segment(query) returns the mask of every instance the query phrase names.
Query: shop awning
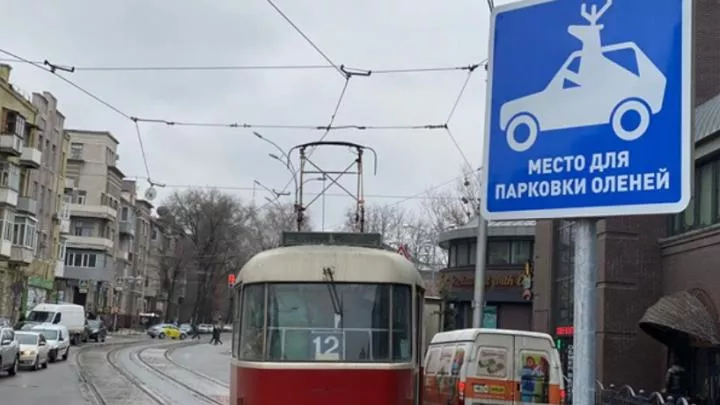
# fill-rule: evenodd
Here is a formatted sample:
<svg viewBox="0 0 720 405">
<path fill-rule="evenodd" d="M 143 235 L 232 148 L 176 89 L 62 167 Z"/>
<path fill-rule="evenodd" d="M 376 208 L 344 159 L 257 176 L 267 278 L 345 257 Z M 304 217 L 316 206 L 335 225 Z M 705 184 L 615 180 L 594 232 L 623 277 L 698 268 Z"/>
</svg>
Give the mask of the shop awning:
<svg viewBox="0 0 720 405">
<path fill-rule="evenodd" d="M 720 338 L 716 329 L 714 320 L 705 305 L 694 295 L 687 291 L 682 291 L 661 298 L 645 312 L 639 323 L 640 328 L 655 339 L 669 346 L 678 341 L 690 339 L 713 345 L 720 344 Z"/>
</svg>

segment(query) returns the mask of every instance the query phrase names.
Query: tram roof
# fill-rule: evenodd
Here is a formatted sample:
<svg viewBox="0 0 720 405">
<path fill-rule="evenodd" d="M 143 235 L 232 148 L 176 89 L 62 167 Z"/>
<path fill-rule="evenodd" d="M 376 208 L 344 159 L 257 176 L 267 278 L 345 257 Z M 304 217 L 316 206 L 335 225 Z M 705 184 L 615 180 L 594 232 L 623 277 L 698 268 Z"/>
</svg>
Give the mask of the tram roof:
<svg viewBox="0 0 720 405">
<path fill-rule="evenodd" d="M 258 254 L 249 260 L 238 274 L 237 281 L 244 283 L 275 282 L 319 282 L 324 281 L 322 268 L 330 267 L 335 270 L 334 279 L 337 282 L 376 283 L 398 283 L 424 286 L 423 280 L 419 272 L 411 262 L 397 253 L 381 249 L 351 246 L 331 245 L 300 245 L 267 250 Z"/>
</svg>

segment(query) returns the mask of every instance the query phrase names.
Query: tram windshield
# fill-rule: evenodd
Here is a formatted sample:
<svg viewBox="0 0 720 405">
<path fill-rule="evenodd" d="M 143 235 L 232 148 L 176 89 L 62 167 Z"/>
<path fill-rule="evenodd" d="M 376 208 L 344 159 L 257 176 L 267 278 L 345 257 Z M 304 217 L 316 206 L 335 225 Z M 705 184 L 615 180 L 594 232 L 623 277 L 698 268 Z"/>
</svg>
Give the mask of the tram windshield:
<svg viewBox="0 0 720 405">
<path fill-rule="evenodd" d="M 279 284 L 254 284 L 243 286 L 242 322 L 239 358 L 247 360 L 304 362 L 313 361 L 363 362 L 410 362 L 412 345 L 411 320 L 412 306 L 410 286 L 395 284 L 363 284 L 335 283 L 333 290 L 328 283 L 283 283 Z M 334 295 L 338 302 L 333 306 Z"/>
</svg>

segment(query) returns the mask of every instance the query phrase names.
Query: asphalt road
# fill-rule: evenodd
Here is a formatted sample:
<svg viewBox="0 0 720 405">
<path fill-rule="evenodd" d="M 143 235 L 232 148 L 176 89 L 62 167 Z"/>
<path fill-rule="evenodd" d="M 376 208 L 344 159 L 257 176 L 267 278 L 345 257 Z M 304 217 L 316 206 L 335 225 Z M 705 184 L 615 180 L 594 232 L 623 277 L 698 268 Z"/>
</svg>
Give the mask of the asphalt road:
<svg viewBox="0 0 720 405">
<path fill-rule="evenodd" d="M 54 403 L 66 405 L 84 405 L 88 403 L 84 397 L 76 367 L 75 358 L 72 354 L 75 348 L 71 346 L 71 355 L 67 361 L 59 361 L 55 363 L 50 363 L 47 369 L 41 369 L 37 371 L 30 371 L 22 370 L 12 378 L 5 373 L 0 374 L 0 402 L 4 404 L 43 404 Z"/>
<path fill-rule="evenodd" d="M 228 384 L 230 379 L 231 339 L 231 334 L 223 334 L 221 338 L 223 344 L 215 346 L 208 344 L 210 336 L 202 336 L 203 343 L 196 345 L 176 349 L 171 352 L 171 356 L 172 360 L 181 365 L 187 367 L 221 382 Z"/>
</svg>

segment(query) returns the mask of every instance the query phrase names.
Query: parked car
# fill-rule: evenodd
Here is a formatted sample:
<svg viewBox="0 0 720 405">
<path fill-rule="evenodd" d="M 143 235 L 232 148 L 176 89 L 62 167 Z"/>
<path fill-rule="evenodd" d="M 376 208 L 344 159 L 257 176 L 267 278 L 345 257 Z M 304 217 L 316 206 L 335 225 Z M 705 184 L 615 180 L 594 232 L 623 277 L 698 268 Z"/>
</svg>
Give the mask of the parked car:
<svg viewBox="0 0 720 405">
<path fill-rule="evenodd" d="M 15 338 L 18 342 L 20 346 L 20 366 L 30 366 L 32 370 L 37 370 L 41 368 L 47 368 L 49 361 L 49 346 L 45 337 L 40 333 L 29 331 L 17 331 L 15 334 Z"/>
<path fill-rule="evenodd" d="M 61 358 L 63 360 L 67 360 L 69 356 L 70 344 L 70 334 L 68 330 L 64 325 L 41 324 L 32 328 L 30 331 L 39 333 L 43 335 L 47 341 L 49 348 L 49 358 L 50 362 L 54 362 Z"/>
<path fill-rule="evenodd" d="M 233 325 L 231 324 L 226 324 L 222 326 L 222 331 L 225 332 L 232 332 L 233 330 Z"/>
<path fill-rule="evenodd" d="M 7 371 L 10 376 L 16 375 L 19 365 L 20 358 L 19 360 L 20 351 L 19 344 L 15 339 L 15 331 L 10 327 L 6 326 L 4 327 L 0 327 L 0 371 Z"/>
<path fill-rule="evenodd" d="M 213 325 L 209 324 L 199 324 L 198 327 L 199 332 L 204 334 L 209 333 L 207 334 L 212 333 L 213 327 Z"/>
<path fill-rule="evenodd" d="M 185 332 L 184 333 L 189 335 L 192 331 L 192 325 L 188 323 L 182 323 L 179 328 L 181 332 Z"/>
<path fill-rule="evenodd" d="M 88 332 L 88 338 L 97 342 L 104 342 L 107 336 L 107 329 L 105 325 L 103 320 L 99 319 L 92 320 L 87 320 Z"/>
</svg>

